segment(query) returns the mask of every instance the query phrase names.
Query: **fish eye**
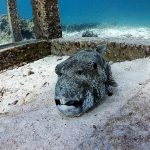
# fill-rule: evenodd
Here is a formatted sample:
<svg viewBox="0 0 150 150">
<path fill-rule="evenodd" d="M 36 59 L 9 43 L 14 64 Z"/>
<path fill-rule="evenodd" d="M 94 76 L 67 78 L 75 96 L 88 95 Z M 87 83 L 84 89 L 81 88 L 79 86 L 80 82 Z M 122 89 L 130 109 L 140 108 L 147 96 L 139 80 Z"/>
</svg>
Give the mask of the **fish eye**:
<svg viewBox="0 0 150 150">
<path fill-rule="evenodd" d="M 59 76 L 62 76 L 62 73 L 61 72 L 57 72 L 55 73 Z"/>
<path fill-rule="evenodd" d="M 97 63 L 94 63 L 93 66 L 94 69 L 97 69 Z"/>
<path fill-rule="evenodd" d="M 81 75 L 82 74 L 82 70 L 78 70 L 80 71 L 77 71 L 77 74 Z"/>
<path fill-rule="evenodd" d="M 96 70 L 97 68 L 97 63 L 91 61 L 91 62 L 88 63 L 88 67 L 93 68 Z"/>
</svg>

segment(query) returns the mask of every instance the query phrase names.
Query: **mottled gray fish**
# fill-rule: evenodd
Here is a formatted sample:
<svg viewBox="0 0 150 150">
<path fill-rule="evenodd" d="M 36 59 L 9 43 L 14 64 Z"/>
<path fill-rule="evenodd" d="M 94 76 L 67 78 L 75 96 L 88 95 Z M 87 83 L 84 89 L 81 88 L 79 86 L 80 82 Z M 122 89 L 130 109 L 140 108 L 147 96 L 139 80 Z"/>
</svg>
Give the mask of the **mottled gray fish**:
<svg viewBox="0 0 150 150">
<path fill-rule="evenodd" d="M 60 112 L 69 117 L 78 116 L 82 114 L 90 109 L 100 102 L 101 100 L 105 95 L 106 94 L 110 94 L 109 90 L 111 86 L 117 86 L 117 85 L 112 76 L 112 74 L 110 66 L 104 59 L 102 55 L 106 48 L 106 45 L 101 45 L 95 50 L 82 50 L 78 52 L 61 63 L 56 66 L 55 71 L 58 76 L 58 80 L 56 84 L 55 91 L 55 101 L 58 108 Z"/>
</svg>

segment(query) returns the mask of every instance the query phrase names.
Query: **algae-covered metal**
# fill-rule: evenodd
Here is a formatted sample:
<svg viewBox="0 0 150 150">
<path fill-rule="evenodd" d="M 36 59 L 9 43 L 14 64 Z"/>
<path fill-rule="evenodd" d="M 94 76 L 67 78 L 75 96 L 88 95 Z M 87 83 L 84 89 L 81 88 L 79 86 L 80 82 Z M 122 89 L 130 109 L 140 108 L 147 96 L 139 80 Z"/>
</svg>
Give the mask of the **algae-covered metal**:
<svg viewBox="0 0 150 150">
<path fill-rule="evenodd" d="M 10 29 L 12 36 L 12 41 L 15 42 L 21 41 L 22 39 L 20 24 L 20 21 L 18 16 L 16 0 L 7 0 L 7 9 L 8 19 L 9 21 Z"/>
</svg>

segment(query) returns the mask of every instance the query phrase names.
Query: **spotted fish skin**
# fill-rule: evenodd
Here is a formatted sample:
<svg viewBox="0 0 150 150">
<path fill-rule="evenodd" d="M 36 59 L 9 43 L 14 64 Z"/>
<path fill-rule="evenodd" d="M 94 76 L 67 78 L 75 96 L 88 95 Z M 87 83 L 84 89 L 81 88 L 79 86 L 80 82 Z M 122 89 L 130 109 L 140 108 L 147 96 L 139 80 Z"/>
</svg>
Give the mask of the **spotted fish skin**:
<svg viewBox="0 0 150 150">
<path fill-rule="evenodd" d="M 109 64 L 107 63 L 103 57 L 103 54 L 106 48 L 106 45 L 101 45 L 95 50 L 82 50 L 78 52 L 61 63 L 56 66 L 55 71 L 58 76 L 58 79 L 55 88 L 55 101 L 58 108 L 60 112 L 61 112 L 65 115 L 70 117 L 79 116 L 90 109 L 97 105 L 106 94 L 110 92 L 109 90 L 111 86 L 117 86 L 117 85 L 112 76 L 111 68 Z"/>
</svg>

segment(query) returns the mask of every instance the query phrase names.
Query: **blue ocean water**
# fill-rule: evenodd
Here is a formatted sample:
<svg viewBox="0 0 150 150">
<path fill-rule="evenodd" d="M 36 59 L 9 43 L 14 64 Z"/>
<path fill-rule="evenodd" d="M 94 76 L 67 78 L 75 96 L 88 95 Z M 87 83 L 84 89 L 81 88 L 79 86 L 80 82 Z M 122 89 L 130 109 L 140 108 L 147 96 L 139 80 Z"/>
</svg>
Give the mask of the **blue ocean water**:
<svg viewBox="0 0 150 150">
<path fill-rule="evenodd" d="M 150 8 L 149 10 L 150 4 L 150 0 L 59 0 L 59 7 L 61 19 L 61 23 L 66 25 L 71 24 L 95 23 L 116 24 L 120 25 L 141 26 L 150 26 Z M 24 18 L 27 19 L 32 17 L 31 7 L 30 4 L 30 0 L 17 0 L 19 15 Z M 5 0 L 0 0 L 0 14 L 5 13 L 6 13 L 6 9 Z"/>
</svg>

